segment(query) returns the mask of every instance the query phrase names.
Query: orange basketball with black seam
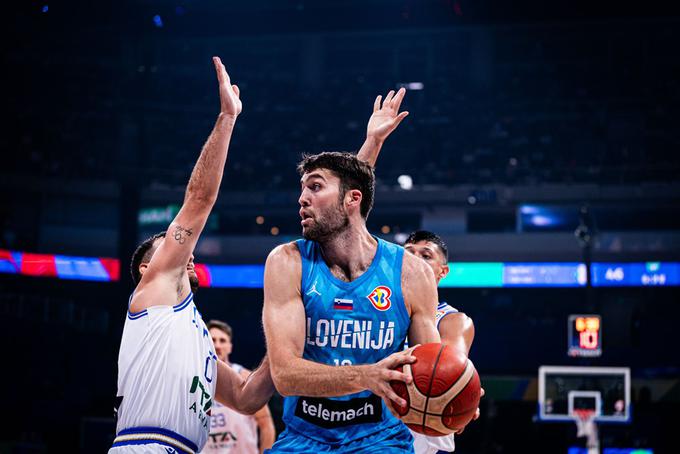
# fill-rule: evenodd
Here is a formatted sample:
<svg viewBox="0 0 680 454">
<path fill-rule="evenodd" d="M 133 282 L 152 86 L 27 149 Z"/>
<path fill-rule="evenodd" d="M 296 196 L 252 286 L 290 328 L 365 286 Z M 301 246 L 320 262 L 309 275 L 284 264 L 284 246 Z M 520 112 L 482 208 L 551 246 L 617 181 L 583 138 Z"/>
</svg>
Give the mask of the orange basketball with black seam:
<svg viewBox="0 0 680 454">
<path fill-rule="evenodd" d="M 418 359 L 414 364 L 403 366 L 403 371 L 413 377 L 413 382 L 408 385 L 402 382 L 391 381 L 392 389 L 408 403 L 406 407 L 393 405 L 401 419 L 408 427 L 416 432 L 432 436 L 444 436 L 464 427 L 473 419 L 481 397 L 481 384 L 477 371 L 466 355 L 450 346 L 438 343 L 420 345 L 412 353 Z"/>
</svg>

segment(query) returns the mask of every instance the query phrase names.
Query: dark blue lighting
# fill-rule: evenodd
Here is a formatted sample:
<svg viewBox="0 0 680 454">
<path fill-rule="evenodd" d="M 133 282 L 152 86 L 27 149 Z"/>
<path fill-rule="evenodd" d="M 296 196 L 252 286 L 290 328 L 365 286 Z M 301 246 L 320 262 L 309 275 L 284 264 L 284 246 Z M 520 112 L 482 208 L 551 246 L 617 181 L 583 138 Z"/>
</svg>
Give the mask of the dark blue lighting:
<svg viewBox="0 0 680 454">
<path fill-rule="evenodd" d="M 156 15 L 153 17 L 153 21 L 156 27 L 161 28 L 163 27 L 163 23 L 162 19 L 160 15 Z"/>
<path fill-rule="evenodd" d="M 49 7 L 48 5 L 44 5 L 41 10 L 43 14 L 44 13 L 47 13 L 49 11 Z"/>
</svg>

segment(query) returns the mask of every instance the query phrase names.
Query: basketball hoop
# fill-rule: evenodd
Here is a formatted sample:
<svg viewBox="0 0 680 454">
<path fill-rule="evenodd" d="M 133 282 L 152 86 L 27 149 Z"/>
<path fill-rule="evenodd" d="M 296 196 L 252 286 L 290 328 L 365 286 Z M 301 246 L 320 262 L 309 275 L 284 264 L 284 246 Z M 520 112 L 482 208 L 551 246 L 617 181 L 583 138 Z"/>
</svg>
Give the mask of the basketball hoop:
<svg viewBox="0 0 680 454">
<path fill-rule="evenodd" d="M 577 427 L 577 437 L 587 437 L 586 445 L 589 454 L 599 453 L 599 441 L 597 427 L 596 422 L 595 424 L 596 411 L 592 409 L 574 409 L 573 412 Z"/>
</svg>

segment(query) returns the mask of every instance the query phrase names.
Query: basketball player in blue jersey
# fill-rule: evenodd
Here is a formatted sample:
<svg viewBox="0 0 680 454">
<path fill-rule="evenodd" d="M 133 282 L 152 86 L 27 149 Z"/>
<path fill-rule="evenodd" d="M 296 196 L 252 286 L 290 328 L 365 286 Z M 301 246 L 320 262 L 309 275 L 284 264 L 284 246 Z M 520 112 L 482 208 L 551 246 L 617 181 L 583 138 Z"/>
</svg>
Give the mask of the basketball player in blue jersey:
<svg viewBox="0 0 680 454">
<path fill-rule="evenodd" d="M 192 453 L 200 451 L 208 438 L 210 410 L 214 399 L 245 413 L 254 413 L 268 401 L 274 390 L 266 358 L 261 367 L 244 379 L 228 365 L 218 360 L 209 332 L 193 300 L 193 291 L 199 286 L 193 263 L 193 250 L 217 197 L 233 128 L 242 108 L 238 87 L 232 84 L 219 58 L 213 60 L 218 79 L 221 108 L 216 124 L 197 161 L 187 186 L 183 205 L 166 232 L 154 236 L 140 245 L 133 257 L 131 269 L 136 288 L 130 300 L 119 352 L 117 435 L 109 453 Z"/>
<path fill-rule="evenodd" d="M 382 96 L 378 96 L 374 103 L 374 110 L 369 120 L 367 128 L 367 137 L 358 154 L 359 159 L 374 167 L 383 144 L 388 137 L 408 114 L 408 112 L 398 112 L 406 92 L 403 87 L 398 92 L 390 91 L 382 102 Z M 440 302 L 437 307 L 436 318 L 436 325 L 441 337 L 441 341 L 454 347 L 468 355 L 474 338 L 474 324 L 468 316 L 444 302 Z M 415 255 L 425 261 L 434 273 L 437 284 L 449 273 L 448 258 L 448 249 L 442 239 L 437 235 L 431 232 L 421 230 L 412 233 L 407 239 L 404 246 L 406 251 Z M 442 437 L 431 437 L 420 434 L 414 433 L 414 446 L 416 454 L 433 454 L 439 451 L 455 451 L 454 434 Z M 473 419 L 478 419 L 479 415 L 478 409 Z"/>
<path fill-rule="evenodd" d="M 279 246 L 270 253 L 265 266 L 263 319 L 272 376 L 278 391 L 285 396 L 283 417 L 286 428 L 270 452 L 413 452 L 413 439 L 407 428 L 391 411 L 391 401 L 405 403 L 390 387 L 390 380 L 410 381 L 410 377 L 393 369 L 399 365 L 416 361 L 409 350 L 402 350 L 407 333 L 414 344 L 440 341 L 434 322 L 437 303 L 436 282 L 432 271 L 425 262 L 410 254 L 405 254 L 403 248 L 371 236 L 366 227 L 366 219 L 372 206 L 375 180 L 372 168 L 349 153 L 323 153 L 305 157 L 298 167 L 301 178 L 300 213 L 304 239 Z"/>
</svg>

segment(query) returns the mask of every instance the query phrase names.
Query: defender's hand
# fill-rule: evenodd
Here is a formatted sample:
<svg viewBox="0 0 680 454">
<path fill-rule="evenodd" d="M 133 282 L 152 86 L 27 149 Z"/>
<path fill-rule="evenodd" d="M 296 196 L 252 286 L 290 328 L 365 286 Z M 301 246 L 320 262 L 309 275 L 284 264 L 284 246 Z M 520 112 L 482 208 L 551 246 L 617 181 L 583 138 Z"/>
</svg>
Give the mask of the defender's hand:
<svg viewBox="0 0 680 454">
<path fill-rule="evenodd" d="M 213 57 L 213 61 L 217 75 L 219 86 L 219 91 L 221 107 L 221 114 L 231 116 L 235 118 L 242 112 L 242 103 L 240 99 L 240 91 L 237 85 L 232 85 L 228 74 L 219 57 Z"/>
<path fill-rule="evenodd" d="M 400 123 L 410 113 L 406 111 L 399 113 L 399 109 L 406 92 L 405 88 L 401 87 L 395 95 L 394 90 L 390 90 L 383 101 L 381 94 L 375 99 L 373 113 L 370 118 L 367 127 L 367 138 L 372 138 L 381 144 L 393 132 Z"/>
<path fill-rule="evenodd" d="M 392 388 L 390 384 L 392 380 L 404 382 L 408 384 L 412 382 L 412 377 L 404 373 L 393 369 L 401 365 L 415 363 L 416 357 L 412 355 L 413 350 L 416 346 L 406 350 L 395 353 L 374 364 L 365 367 L 362 379 L 364 387 L 382 398 L 387 402 L 389 407 L 390 401 L 394 401 L 401 406 L 406 406 L 406 401 L 398 396 Z"/>
</svg>

